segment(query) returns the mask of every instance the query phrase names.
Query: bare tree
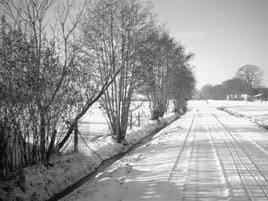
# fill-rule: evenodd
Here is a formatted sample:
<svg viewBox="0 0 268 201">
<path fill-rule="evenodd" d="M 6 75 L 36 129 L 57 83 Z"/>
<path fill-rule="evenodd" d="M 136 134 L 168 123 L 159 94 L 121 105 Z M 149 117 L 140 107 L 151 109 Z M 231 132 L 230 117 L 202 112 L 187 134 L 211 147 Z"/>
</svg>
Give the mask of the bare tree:
<svg viewBox="0 0 268 201">
<path fill-rule="evenodd" d="M 173 39 L 166 32 L 159 29 L 155 28 L 147 38 L 146 42 L 144 43 L 144 47 L 141 53 L 140 61 L 143 67 L 143 70 L 140 75 L 142 84 L 143 84 L 145 92 L 150 101 L 151 119 L 157 119 L 163 116 L 166 111 L 168 106 L 169 84 L 169 74 L 173 66 L 175 59 L 175 50 L 176 46 Z"/>
<path fill-rule="evenodd" d="M 191 98 L 195 85 L 195 80 L 189 62 L 193 56 L 192 54 L 186 54 L 183 46 L 170 37 L 169 34 L 161 29 L 155 28 L 148 37 L 145 43 L 141 54 L 140 61 L 143 66 L 143 70 L 141 76 L 141 80 L 144 90 L 150 101 L 151 119 L 157 119 L 163 116 L 167 109 L 170 99 L 174 99 L 175 108 L 173 109 L 177 112 L 186 107 L 186 101 Z"/>
<path fill-rule="evenodd" d="M 259 86 L 262 82 L 263 76 L 263 72 L 260 68 L 260 67 L 253 65 L 244 65 L 238 69 L 236 73 L 236 77 L 246 81 L 246 82 L 248 86 L 248 94 L 250 98 L 252 98 L 253 92 L 253 88 Z"/>
<path fill-rule="evenodd" d="M 195 78 L 191 68 L 187 62 L 188 62 L 191 56 L 189 55 L 188 54 L 189 58 L 183 54 L 181 54 L 181 57 L 179 62 L 174 66 L 170 72 L 169 96 L 173 101 L 174 99 L 174 112 L 181 112 L 182 109 L 185 113 L 187 101 L 191 99 L 195 89 Z"/>
<path fill-rule="evenodd" d="M 99 0 L 88 8 L 87 16 L 84 23 L 84 38 L 86 46 L 86 50 L 89 55 L 94 55 L 94 66 L 95 76 L 93 79 L 98 80 L 94 83 L 104 83 L 109 77 L 118 75 L 104 94 L 102 98 L 101 104 L 105 110 L 110 123 L 110 128 L 115 139 L 119 142 L 124 139 L 127 127 L 130 104 L 133 92 L 136 88 L 137 78 L 137 73 L 140 66 L 137 62 L 137 54 L 142 46 L 142 42 L 146 35 L 151 24 L 151 17 L 147 7 L 137 1 L 123 0 Z"/>
<path fill-rule="evenodd" d="M 7 24 L 9 23 L 17 33 L 20 33 L 20 42 L 21 46 L 26 48 L 29 52 L 25 55 L 17 54 L 19 48 L 13 49 L 13 54 L 16 54 L 18 59 L 15 63 L 16 67 L 21 67 L 21 69 L 13 68 L 12 74 L 20 74 L 23 85 L 18 86 L 20 90 L 25 91 L 32 100 L 29 105 L 21 110 L 20 116 L 17 116 L 17 121 L 21 124 L 21 128 L 28 129 L 26 132 L 35 143 L 33 149 L 39 150 L 40 156 L 42 161 L 48 161 L 54 146 L 56 131 L 61 116 L 63 116 L 73 100 L 70 96 L 70 87 L 75 75 L 75 67 L 79 49 L 76 43 L 75 37 L 73 35 L 80 21 L 83 12 L 82 8 L 77 10 L 74 14 L 71 10 L 74 4 L 69 1 L 59 5 L 57 12 L 56 19 L 58 30 L 54 29 L 54 34 L 48 32 L 49 11 L 55 7 L 55 0 L 42 0 L 38 1 L 28 0 L 15 2 L 8 0 L 2 0 L 1 5 L 5 8 L 7 19 Z M 27 121 L 23 122 L 23 118 L 31 118 Z M 13 59 L 10 56 L 10 61 Z"/>
<path fill-rule="evenodd" d="M 191 59 L 195 56 L 191 53 L 187 54 L 185 53 L 185 49 L 181 44 L 174 41 L 173 54 L 170 64 L 170 69 L 168 73 L 168 78 L 169 82 L 168 86 L 169 90 L 169 98 L 173 100 L 174 102 L 174 111 L 177 112 L 181 112 L 181 110 L 185 111 L 186 109 L 186 105 L 187 101 L 191 98 L 194 92 L 195 86 L 195 78 L 193 72 L 193 70 L 189 63 Z"/>
</svg>

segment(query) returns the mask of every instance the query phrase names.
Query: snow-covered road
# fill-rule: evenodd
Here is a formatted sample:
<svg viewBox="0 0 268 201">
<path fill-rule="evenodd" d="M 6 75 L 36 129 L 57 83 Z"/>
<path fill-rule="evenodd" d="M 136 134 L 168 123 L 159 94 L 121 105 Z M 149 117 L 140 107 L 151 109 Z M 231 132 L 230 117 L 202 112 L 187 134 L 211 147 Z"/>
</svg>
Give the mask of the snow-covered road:
<svg viewBox="0 0 268 201">
<path fill-rule="evenodd" d="M 188 113 L 155 135 L 152 141 L 140 147 L 115 163 L 103 172 L 99 174 L 93 179 L 66 197 L 61 200 L 70 201 L 74 200 L 87 201 L 133 201 L 146 200 L 161 201 L 190 200 L 194 201 L 201 200 L 207 201 L 212 200 L 239 200 L 243 201 L 250 200 L 268 200 L 268 132 L 245 119 L 232 116 L 209 105 L 204 103 L 193 105 Z"/>
</svg>

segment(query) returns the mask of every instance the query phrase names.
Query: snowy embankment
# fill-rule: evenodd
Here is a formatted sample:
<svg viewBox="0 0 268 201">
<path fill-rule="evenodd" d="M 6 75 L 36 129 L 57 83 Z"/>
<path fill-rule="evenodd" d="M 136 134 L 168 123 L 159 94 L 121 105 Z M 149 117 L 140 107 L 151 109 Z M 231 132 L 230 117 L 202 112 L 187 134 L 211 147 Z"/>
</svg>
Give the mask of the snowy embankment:
<svg viewBox="0 0 268 201">
<path fill-rule="evenodd" d="M 100 138 L 84 147 L 79 147 L 81 153 L 68 154 L 61 156 L 54 157 L 50 162 L 52 164 L 47 167 L 43 165 L 36 165 L 23 169 L 20 176 L 12 181 L 1 181 L 0 186 L 0 200 L 6 201 L 11 200 L 46 200 L 61 192 L 68 187 L 96 170 L 97 167 L 105 160 L 126 152 L 135 144 L 137 143 L 145 137 L 161 129 L 174 120 L 178 118 L 178 115 L 172 114 L 158 121 L 152 121 L 140 128 L 127 133 L 126 138 L 126 142 L 120 145 L 108 136 Z"/>
<path fill-rule="evenodd" d="M 266 127 L 264 128 L 268 129 L 268 102 L 254 102 L 249 104 L 241 106 L 231 106 L 221 107 L 219 108 L 231 114 L 236 116 L 248 118 L 252 121 L 256 123 L 261 126 Z"/>
</svg>

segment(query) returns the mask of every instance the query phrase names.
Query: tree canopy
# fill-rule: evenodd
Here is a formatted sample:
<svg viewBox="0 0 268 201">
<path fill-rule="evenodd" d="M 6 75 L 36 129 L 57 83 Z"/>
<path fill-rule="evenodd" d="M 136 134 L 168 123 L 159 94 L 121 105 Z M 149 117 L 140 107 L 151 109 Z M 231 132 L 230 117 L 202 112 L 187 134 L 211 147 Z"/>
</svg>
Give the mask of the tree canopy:
<svg viewBox="0 0 268 201">
<path fill-rule="evenodd" d="M 254 88 L 258 88 L 262 85 L 263 72 L 260 67 L 253 65 L 244 65 L 238 69 L 235 75 L 235 77 L 227 80 L 218 85 L 212 86 L 214 85 L 207 85 L 203 86 L 200 92 L 200 98 L 211 99 L 226 99 L 227 95 L 238 98 L 243 94 L 248 94 L 251 98 L 254 92 Z"/>
</svg>

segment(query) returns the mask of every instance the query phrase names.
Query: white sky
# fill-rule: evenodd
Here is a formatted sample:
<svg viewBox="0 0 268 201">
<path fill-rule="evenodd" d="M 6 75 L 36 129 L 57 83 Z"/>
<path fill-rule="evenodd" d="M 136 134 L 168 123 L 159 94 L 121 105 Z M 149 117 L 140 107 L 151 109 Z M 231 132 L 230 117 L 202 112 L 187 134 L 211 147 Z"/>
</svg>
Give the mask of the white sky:
<svg viewBox="0 0 268 201">
<path fill-rule="evenodd" d="M 265 72 L 264 81 L 265 85 L 268 86 L 268 0 L 151 0 L 155 12 L 158 16 L 159 21 L 166 24 L 166 26 L 172 35 L 186 46 L 186 50 L 194 53 L 195 57 L 191 63 L 196 66 L 197 87 L 199 88 L 208 83 L 213 84 L 218 84 L 225 80 L 233 77 L 238 68 L 246 64 L 253 64 L 259 66 Z"/>
</svg>

